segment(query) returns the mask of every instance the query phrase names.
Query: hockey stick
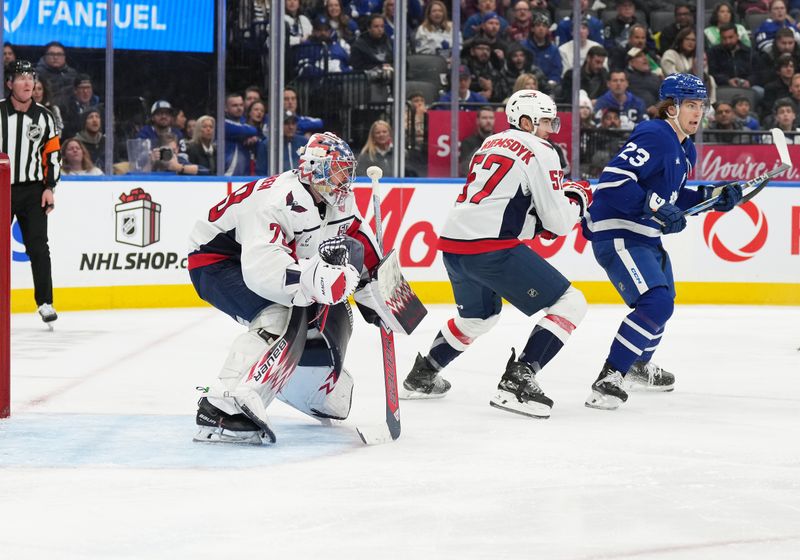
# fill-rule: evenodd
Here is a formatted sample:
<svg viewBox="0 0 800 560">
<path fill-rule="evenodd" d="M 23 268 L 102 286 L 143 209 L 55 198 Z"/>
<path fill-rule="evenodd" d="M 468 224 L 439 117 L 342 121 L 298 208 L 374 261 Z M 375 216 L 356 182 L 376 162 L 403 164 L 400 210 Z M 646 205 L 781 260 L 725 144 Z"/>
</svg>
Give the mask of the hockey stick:
<svg viewBox="0 0 800 560">
<path fill-rule="evenodd" d="M 385 433 L 387 428 L 391 439 L 395 440 L 400 436 L 401 430 L 398 393 L 396 369 L 396 359 L 393 333 L 382 320 L 380 325 L 386 400 L 386 426 L 376 432 L 362 427 L 357 428 L 358 433 L 364 443 L 369 444 L 382 443 L 388 440 Z M 377 239 L 382 255 L 384 250 L 380 203 L 381 197 L 379 181 L 382 177 L 383 173 L 379 167 L 372 166 L 367 169 L 367 174 L 372 184 L 372 199 L 375 217 Z"/>
<path fill-rule="evenodd" d="M 747 181 L 741 185 L 743 191 L 750 188 L 755 187 L 743 197 L 739 203 L 740 205 L 750 200 L 767 185 L 770 179 L 791 168 L 792 164 L 785 136 L 782 130 L 774 127 L 770 131 L 781 161 L 781 165 L 772 170 Z M 711 207 L 719 200 L 722 190 L 727 187 L 739 183 L 737 182 L 730 182 L 715 188 L 714 191 L 721 193 L 685 210 L 682 215 L 689 216 L 697 214 Z"/>
</svg>

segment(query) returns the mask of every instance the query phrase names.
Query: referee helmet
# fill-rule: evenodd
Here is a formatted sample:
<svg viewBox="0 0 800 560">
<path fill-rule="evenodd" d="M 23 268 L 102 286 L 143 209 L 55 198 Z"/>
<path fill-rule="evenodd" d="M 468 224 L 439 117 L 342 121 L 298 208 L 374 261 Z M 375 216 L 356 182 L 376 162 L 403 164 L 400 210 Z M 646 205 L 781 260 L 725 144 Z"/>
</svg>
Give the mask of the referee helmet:
<svg viewBox="0 0 800 560">
<path fill-rule="evenodd" d="M 13 80 L 17 75 L 29 74 L 36 78 L 36 72 L 34 67 L 30 61 L 19 59 L 8 64 L 5 70 L 5 74 L 6 80 Z"/>
</svg>

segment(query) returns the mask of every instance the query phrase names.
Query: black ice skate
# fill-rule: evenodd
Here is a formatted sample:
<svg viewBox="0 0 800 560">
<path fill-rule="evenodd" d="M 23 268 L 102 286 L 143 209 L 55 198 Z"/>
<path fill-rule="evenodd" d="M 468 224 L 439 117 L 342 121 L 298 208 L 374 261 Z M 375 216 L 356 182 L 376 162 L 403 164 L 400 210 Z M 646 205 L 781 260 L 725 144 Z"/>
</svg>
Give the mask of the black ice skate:
<svg viewBox="0 0 800 560">
<path fill-rule="evenodd" d="M 515 352 L 512 348 L 512 354 L 507 364 L 506 369 L 499 383 L 496 395 L 489 400 L 491 406 L 519 414 L 535 418 L 549 418 L 551 409 L 554 402 L 544 394 L 535 379 L 535 374 L 530 365 L 524 362 L 515 360 Z"/>
<path fill-rule="evenodd" d="M 207 398 L 203 397 L 198 402 L 198 410 L 196 416 L 196 423 L 199 429 L 193 440 L 197 442 L 262 444 L 274 442 L 274 434 L 269 434 L 243 414 L 227 414 L 210 403 Z"/>
<path fill-rule="evenodd" d="M 668 392 L 674 390 L 675 376 L 652 362 L 636 362 L 628 371 L 624 378 L 624 386 L 627 391 L 651 391 Z"/>
<path fill-rule="evenodd" d="M 433 365 L 429 362 L 427 358 L 418 354 L 413 367 L 405 380 L 399 393 L 399 397 L 405 400 L 442 398 L 451 389 L 451 384 L 440 375 Z"/>
<path fill-rule="evenodd" d="M 628 396 L 623 387 L 623 375 L 606 363 L 600 373 L 597 380 L 592 384 L 592 392 L 585 402 L 585 406 L 592 408 L 607 410 L 614 410 L 627 400 Z"/>
</svg>

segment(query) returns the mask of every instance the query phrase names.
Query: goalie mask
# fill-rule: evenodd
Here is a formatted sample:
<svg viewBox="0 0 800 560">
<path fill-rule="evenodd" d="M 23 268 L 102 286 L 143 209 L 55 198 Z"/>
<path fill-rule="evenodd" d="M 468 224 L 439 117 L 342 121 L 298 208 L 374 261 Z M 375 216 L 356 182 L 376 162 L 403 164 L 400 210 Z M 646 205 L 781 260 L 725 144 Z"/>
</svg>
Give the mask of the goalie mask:
<svg viewBox="0 0 800 560">
<path fill-rule="evenodd" d="M 354 154 L 346 142 L 334 134 L 329 132 L 313 134 L 304 147 L 299 150 L 298 174 L 300 181 L 308 185 L 317 192 L 328 205 L 343 208 L 345 203 L 352 193 L 352 182 L 355 177 L 356 161 Z"/>
</svg>

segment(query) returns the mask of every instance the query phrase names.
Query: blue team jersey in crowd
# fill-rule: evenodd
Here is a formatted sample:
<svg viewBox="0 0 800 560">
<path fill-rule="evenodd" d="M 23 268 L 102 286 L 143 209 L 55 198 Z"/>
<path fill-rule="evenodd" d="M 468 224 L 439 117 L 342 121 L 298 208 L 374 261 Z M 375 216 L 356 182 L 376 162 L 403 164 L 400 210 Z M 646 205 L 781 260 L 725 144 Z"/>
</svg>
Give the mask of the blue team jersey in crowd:
<svg viewBox="0 0 800 560">
<path fill-rule="evenodd" d="M 773 45 L 776 32 L 783 27 L 790 29 L 794 32 L 795 40 L 800 40 L 800 34 L 793 24 L 789 21 L 778 22 L 769 17 L 757 29 L 754 34 L 754 39 L 756 47 L 761 51 L 766 52 L 770 52 Z"/>
<path fill-rule="evenodd" d="M 633 129 L 635 125 L 642 121 L 650 119 L 646 111 L 645 103 L 642 99 L 627 91 L 625 100 L 621 105 L 617 100 L 609 89 L 606 93 L 597 98 L 594 109 L 596 113 L 595 118 L 598 123 L 602 120 L 604 109 L 611 108 L 619 109 L 621 128 L 626 129 Z"/>
<path fill-rule="evenodd" d="M 689 208 L 701 200 L 697 190 L 683 188 L 696 162 L 696 151 L 692 140 L 688 137 L 680 144 L 677 135 L 667 122 L 659 119 L 640 123 L 633 131 L 628 141 L 604 169 L 595 188 L 593 201 L 583 221 L 583 230 L 586 237 L 595 241 L 619 238 L 634 239 L 656 245 L 660 243 L 661 232 L 659 226 L 644 210 L 647 191 L 654 191 L 663 199 L 683 209 Z"/>
</svg>

